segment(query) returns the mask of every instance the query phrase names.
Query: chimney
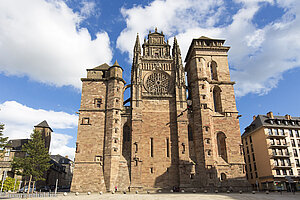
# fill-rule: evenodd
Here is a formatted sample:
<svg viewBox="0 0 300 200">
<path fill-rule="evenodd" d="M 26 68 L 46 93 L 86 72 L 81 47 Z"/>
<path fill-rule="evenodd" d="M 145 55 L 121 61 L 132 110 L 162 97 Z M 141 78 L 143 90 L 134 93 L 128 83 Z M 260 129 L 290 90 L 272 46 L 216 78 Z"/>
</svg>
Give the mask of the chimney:
<svg viewBox="0 0 300 200">
<path fill-rule="evenodd" d="M 267 113 L 267 116 L 272 119 L 274 119 L 273 112 L 271 111 Z"/>
<path fill-rule="evenodd" d="M 291 120 L 291 116 L 287 114 L 285 115 L 285 119 L 290 120 Z"/>
<path fill-rule="evenodd" d="M 256 118 L 256 117 L 254 114 L 253 118 L 253 122 Z"/>
</svg>

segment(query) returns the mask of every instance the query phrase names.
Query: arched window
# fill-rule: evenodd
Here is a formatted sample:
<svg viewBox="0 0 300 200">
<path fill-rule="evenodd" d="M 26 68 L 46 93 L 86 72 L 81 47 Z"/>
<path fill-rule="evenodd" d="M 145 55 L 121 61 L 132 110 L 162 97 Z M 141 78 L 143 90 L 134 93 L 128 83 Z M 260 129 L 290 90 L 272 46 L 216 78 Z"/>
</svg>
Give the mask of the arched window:
<svg viewBox="0 0 300 200">
<path fill-rule="evenodd" d="M 193 134 L 192 130 L 191 125 L 188 125 L 188 139 L 189 141 L 193 141 Z"/>
<path fill-rule="evenodd" d="M 213 99 L 214 107 L 214 111 L 217 112 L 221 113 L 222 111 L 221 96 L 221 89 L 217 86 L 215 86 L 213 90 Z"/>
<path fill-rule="evenodd" d="M 219 132 L 218 134 L 217 132 L 217 139 L 218 151 L 218 155 L 223 158 L 227 163 L 228 161 L 227 156 L 226 141 L 226 136 L 223 132 Z"/>
<path fill-rule="evenodd" d="M 211 61 L 209 64 L 210 70 L 211 80 L 218 80 L 217 69 L 217 63 L 215 61 Z"/>
<path fill-rule="evenodd" d="M 227 179 L 227 177 L 225 173 L 221 173 L 220 180 L 223 181 Z"/>
</svg>

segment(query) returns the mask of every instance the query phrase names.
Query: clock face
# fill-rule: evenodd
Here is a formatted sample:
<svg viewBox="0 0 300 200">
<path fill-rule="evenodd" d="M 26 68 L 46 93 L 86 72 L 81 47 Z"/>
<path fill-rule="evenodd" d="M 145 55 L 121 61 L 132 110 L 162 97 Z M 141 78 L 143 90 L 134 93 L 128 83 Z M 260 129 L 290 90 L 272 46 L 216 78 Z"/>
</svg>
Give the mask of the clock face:
<svg viewBox="0 0 300 200">
<path fill-rule="evenodd" d="M 161 72 L 150 72 L 152 73 L 144 78 L 146 78 L 145 81 L 144 85 L 146 89 L 150 94 L 157 95 L 163 95 L 168 93 L 169 92 L 170 84 L 170 78 L 168 74 Z"/>
</svg>

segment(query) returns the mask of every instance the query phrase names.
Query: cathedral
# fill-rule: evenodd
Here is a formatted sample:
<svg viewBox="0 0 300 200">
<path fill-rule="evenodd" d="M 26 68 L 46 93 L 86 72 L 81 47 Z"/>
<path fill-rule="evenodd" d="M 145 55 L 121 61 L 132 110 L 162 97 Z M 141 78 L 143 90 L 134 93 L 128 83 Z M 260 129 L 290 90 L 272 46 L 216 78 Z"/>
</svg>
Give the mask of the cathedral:
<svg viewBox="0 0 300 200">
<path fill-rule="evenodd" d="M 234 83 L 230 78 L 227 54 L 230 47 L 224 45 L 225 40 L 207 38 L 203 36 L 192 41 L 183 64 L 180 48 L 175 37 L 172 47 L 165 39 L 164 34 L 155 29 L 154 33 L 150 31 L 141 47 L 138 34 L 133 51 L 133 59 L 131 71 L 131 83 L 127 85 L 122 76 L 123 68 L 116 62 L 111 66 L 105 63 L 92 69 L 87 69 L 87 77 L 82 79 L 82 92 L 76 148 L 74 173 L 72 182 L 71 191 L 75 192 L 119 191 L 134 191 L 163 190 L 207 191 L 246 190 L 248 186 L 245 175 L 238 114 L 233 87 Z M 130 98 L 124 100 L 124 91 L 130 89 Z"/>
</svg>

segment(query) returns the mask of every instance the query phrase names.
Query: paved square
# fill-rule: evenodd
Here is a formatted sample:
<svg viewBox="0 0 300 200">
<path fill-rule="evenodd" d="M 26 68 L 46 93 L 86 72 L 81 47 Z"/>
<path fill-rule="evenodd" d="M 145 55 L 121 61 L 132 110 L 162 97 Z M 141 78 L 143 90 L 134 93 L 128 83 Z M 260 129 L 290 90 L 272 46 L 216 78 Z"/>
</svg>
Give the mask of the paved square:
<svg viewBox="0 0 300 200">
<path fill-rule="evenodd" d="M 48 198 L 38 198 L 40 200 L 71 200 L 75 199 L 82 200 L 80 199 L 89 200 L 102 200 L 100 199 L 111 200 L 161 200 L 159 199 L 166 200 L 183 200 L 181 199 L 188 200 L 200 200 L 198 199 L 205 200 L 258 200 L 256 199 L 263 200 L 283 200 L 281 199 L 290 200 L 300 200 L 300 193 L 296 193 L 294 196 L 292 193 L 283 193 L 282 195 L 279 193 L 273 193 L 267 194 L 263 193 L 255 194 L 248 193 L 240 194 L 236 193 L 230 194 L 205 194 L 201 193 L 195 194 L 186 193 L 184 194 L 180 193 L 176 193 L 148 194 L 112 194 L 106 193 L 102 195 L 96 194 L 86 195 L 88 194 L 80 194 L 76 197 L 74 193 L 68 193 L 68 195 L 64 196 L 60 193 L 58 197 Z M 31 198 L 32 200 L 37 198 Z"/>
</svg>

